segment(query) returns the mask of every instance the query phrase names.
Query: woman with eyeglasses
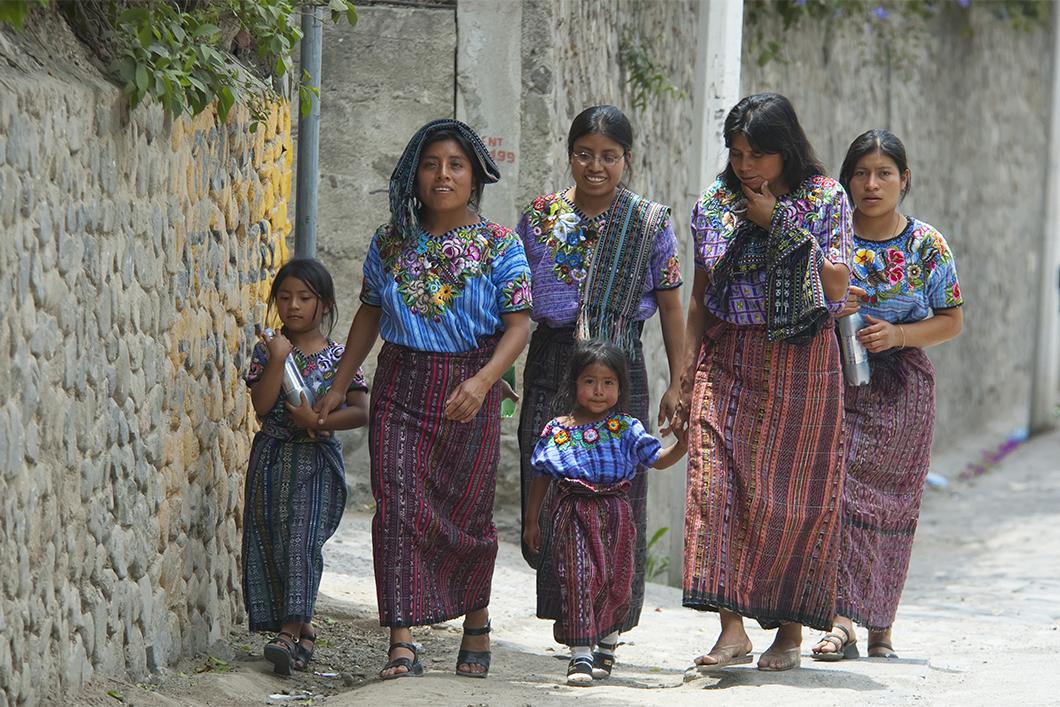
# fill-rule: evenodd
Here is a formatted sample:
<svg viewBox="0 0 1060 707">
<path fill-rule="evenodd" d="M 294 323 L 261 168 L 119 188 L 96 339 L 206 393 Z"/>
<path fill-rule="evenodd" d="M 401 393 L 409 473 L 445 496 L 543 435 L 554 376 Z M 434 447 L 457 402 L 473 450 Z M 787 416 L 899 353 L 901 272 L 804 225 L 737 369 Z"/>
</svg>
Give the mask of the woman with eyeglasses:
<svg viewBox="0 0 1060 707">
<path fill-rule="evenodd" d="M 530 458 L 543 427 L 556 413 L 552 408 L 577 340 L 596 338 L 608 340 L 624 349 L 630 366 L 631 390 L 629 414 L 643 420 L 649 419 L 648 383 L 640 336 L 644 321 L 659 311 L 671 382 L 661 399 L 657 418 L 665 434 L 679 398 L 678 378 L 683 342 L 683 315 L 678 289 L 682 282 L 669 208 L 634 193 L 625 186 L 631 167 L 633 132 L 629 119 L 615 106 L 603 105 L 586 108 L 572 122 L 566 142 L 574 186 L 536 198 L 525 208 L 517 228 L 524 245 L 532 273 L 533 308 L 530 316 L 538 324 L 531 339 L 525 370 L 523 397 L 519 426 L 524 533 L 528 526 L 540 527 L 541 553 L 535 554 L 523 543 L 524 558 L 538 570 L 538 587 L 554 585 L 549 558 L 550 497 L 546 497 L 539 519 L 524 517 L 530 485 L 534 477 Z M 609 676 L 619 631 L 627 631 L 638 624 L 643 601 L 645 557 L 646 478 L 642 467 L 633 481 L 630 497 L 637 529 L 635 568 L 629 614 L 617 630 L 599 641 L 594 652 L 594 675 L 598 678 Z M 554 593 L 538 591 L 538 617 L 554 619 L 560 616 Z"/>
</svg>

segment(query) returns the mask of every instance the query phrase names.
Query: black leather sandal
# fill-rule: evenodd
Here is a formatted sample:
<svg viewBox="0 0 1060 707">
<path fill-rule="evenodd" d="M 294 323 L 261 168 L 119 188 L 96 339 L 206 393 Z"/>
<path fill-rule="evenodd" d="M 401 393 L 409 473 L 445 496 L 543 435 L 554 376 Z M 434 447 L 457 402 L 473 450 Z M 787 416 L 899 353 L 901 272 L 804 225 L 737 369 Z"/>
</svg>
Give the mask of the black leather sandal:
<svg viewBox="0 0 1060 707">
<path fill-rule="evenodd" d="M 491 651 L 473 651 L 461 648 L 458 653 L 457 659 L 456 674 L 461 677 L 478 678 L 484 678 L 488 676 L 491 660 Z M 463 628 L 463 636 L 480 636 L 489 634 L 491 630 L 491 624 L 488 620 L 486 626 L 479 628 Z M 459 666 L 463 664 L 470 665 L 479 665 L 485 668 L 482 672 L 461 671 Z"/>
<path fill-rule="evenodd" d="M 411 660 L 405 656 L 388 660 L 381 670 L 379 676 L 383 680 L 389 680 L 407 677 L 419 677 L 423 675 L 424 671 L 422 664 L 420 660 L 417 648 L 414 644 L 406 642 L 396 642 L 391 644 L 388 650 L 388 658 L 393 649 L 398 647 L 406 649 L 412 652 L 415 657 Z M 388 675 L 383 675 L 384 671 L 397 667 L 404 667 L 406 671 Z"/>
<path fill-rule="evenodd" d="M 290 675 L 291 671 L 293 655 L 297 650 L 298 639 L 290 633 L 285 631 L 280 631 L 270 642 L 265 645 L 263 652 L 265 659 L 274 664 L 274 673 L 282 675 Z"/>
<path fill-rule="evenodd" d="M 568 665 L 567 676 L 567 684 L 574 686 L 587 686 L 592 684 L 593 680 L 593 660 L 585 656 L 580 656 L 571 659 Z"/>
<path fill-rule="evenodd" d="M 617 642 L 613 644 L 600 643 L 596 646 L 610 652 L 608 653 L 597 651 L 593 651 L 592 677 L 597 680 L 605 679 L 611 675 L 615 660 L 615 652 L 619 644 Z"/>
</svg>

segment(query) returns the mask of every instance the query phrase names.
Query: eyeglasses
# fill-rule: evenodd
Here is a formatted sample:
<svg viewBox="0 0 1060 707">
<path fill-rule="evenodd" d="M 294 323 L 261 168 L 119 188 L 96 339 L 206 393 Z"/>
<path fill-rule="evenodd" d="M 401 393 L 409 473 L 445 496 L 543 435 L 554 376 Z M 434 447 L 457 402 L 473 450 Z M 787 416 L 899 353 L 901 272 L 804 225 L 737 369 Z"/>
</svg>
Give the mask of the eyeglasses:
<svg viewBox="0 0 1060 707">
<path fill-rule="evenodd" d="M 624 154 L 605 153 L 601 155 L 597 156 L 588 152 L 581 151 L 572 153 L 572 158 L 583 167 L 588 167 L 598 160 L 604 167 L 609 168 L 613 167 L 623 160 Z"/>
</svg>

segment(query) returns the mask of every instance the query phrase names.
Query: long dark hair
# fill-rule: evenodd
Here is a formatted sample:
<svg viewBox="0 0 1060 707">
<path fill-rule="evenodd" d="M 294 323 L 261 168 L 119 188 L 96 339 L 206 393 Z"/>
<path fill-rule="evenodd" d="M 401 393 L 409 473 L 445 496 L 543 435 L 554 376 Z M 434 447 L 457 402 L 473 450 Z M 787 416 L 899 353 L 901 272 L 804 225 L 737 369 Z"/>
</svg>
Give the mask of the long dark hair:
<svg viewBox="0 0 1060 707">
<path fill-rule="evenodd" d="M 614 372 L 619 384 L 619 397 L 613 410 L 626 410 L 629 402 L 629 376 L 627 359 L 623 350 L 608 341 L 600 339 L 590 339 L 578 343 L 570 360 L 563 384 L 553 403 L 553 415 L 572 415 L 577 399 L 577 380 L 585 368 L 594 364 L 602 364 Z"/>
<path fill-rule="evenodd" d="M 270 308 L 275 304 L 275 299 L 280 286 L 285 279 L 293 277 L 302 281 L 311 290 L 318 300 L 318 306 L 324 306 L 325 310 L 321 320 L 322 334 L 326 337 L 330 336 L 337 317 L 337 304 L 332 276 L 320 262 L 311 258 L 297 258 L 289 261 L 279 269 L 272 284 L 268 298 L 268 304 Z"/>
<path fill-rule="evenodd" d="M 743 134 L 752 148 L 758 152 L 781 155 L 783 166 L 782 177 L 788 190 L 794 190 L 805 180 L 812 176 L 825 174 L 825 169 L 816 156 L 799 122 L 793 106 L 785 96 L 774 93 L 761 93 L 748 96 L 740 100 L 729 112 L 724 122 L 724 138 L 726 147 L 731 149 L 734 136 Z M 740 193 L 741 184 L 729 161 L 719 177 L 732 192 Z"/>
<path fill-rule="evenodd" d="M 633 144 L 633 128 L 627 116 L 619 109 L 612 105 L 597 105 L 585 109 L 574 118 L 569 129 L 567 140 L 568 162 L 573 154 L 575 141 L 587 134 L 599 134 L 619 144 L 622 148 L 627 175 L 632 175 L 631 151 Z"/>
<path fill-rule="evenodd" d="M 474 210 L 478 211 L 487 177 L 482 165 L 476 157 L 475 148 L 463 134 L 451 128 L 442 128 L 431 133 L 425 140 L 421 148 L 420 157 L 416 165 L 416 174 L 423 154 L 430 145 L 440 142 L 451 140 L 460 147 L 472 169 L 472 189 L 469 204 Z"/>
<path fill-rule="evenodd" d="M 856 167 L 861 158 L 869 154 L 878 152 L 894 161 L 902 177 L 908 170 L 908 162 L 904 144 L 890 131 L 883 129 L 871 129 L 856 137 L 849 147 L 841 167 L 839 181 L 849 196 L 850 193 L 850 182 Z M 902 190 L 900 200 L 904 199 L 911 186 L 911 175 Z"/>
</svg>

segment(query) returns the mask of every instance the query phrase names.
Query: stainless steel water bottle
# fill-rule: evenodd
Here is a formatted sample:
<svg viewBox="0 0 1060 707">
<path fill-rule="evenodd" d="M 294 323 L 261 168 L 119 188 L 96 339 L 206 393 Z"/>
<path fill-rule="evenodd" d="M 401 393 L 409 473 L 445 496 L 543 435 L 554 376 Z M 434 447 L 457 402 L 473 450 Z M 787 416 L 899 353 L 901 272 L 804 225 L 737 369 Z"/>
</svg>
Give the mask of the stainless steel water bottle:
<svg viewBox="0 0 1060 707">
<path fill-rule="evenodd" d="M 302 377 L 292 354 L 288 354 L 285 360 L 282 387 L 287 402 L 296 407 L 301 406 L 303 394 L 310 407 L 315 405 L 315 396 Z M 271 328 L 266 328 L 263 333 L 266 341 L 270 341 L 275 335 Z"/>
<path fill-rule="evenodd" d="M 870 382 L 871 372 L 868 351 L 858 338 L 857 334 L 866 324 L 863 316 L 858 311 L 837 319 L 838 334 L 841 348 L 842 367 L 846 384 L 852 386 L 866 385 Z"/>
</svg>

